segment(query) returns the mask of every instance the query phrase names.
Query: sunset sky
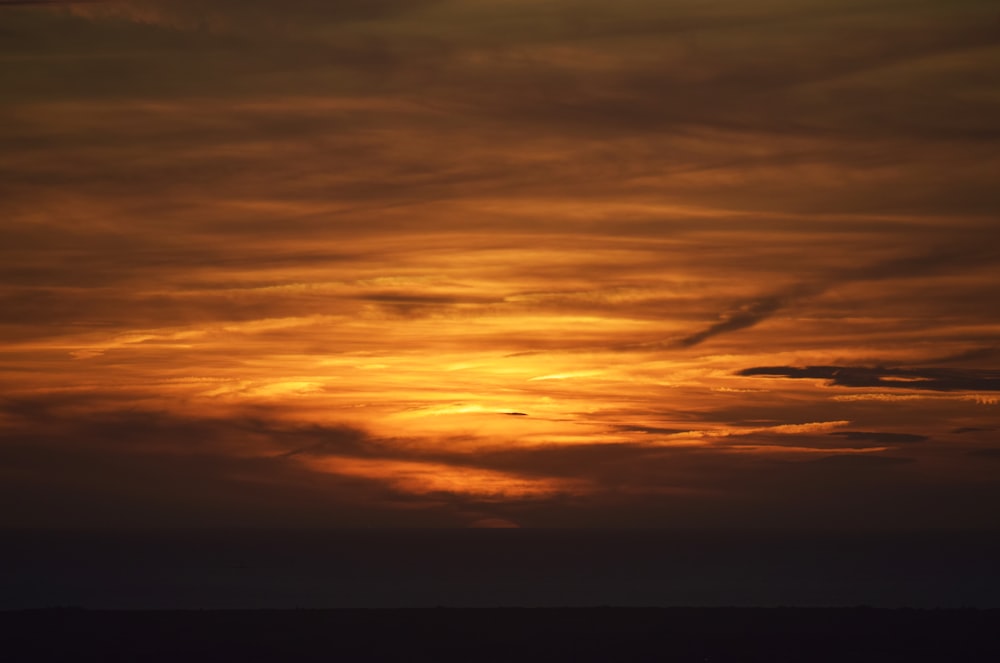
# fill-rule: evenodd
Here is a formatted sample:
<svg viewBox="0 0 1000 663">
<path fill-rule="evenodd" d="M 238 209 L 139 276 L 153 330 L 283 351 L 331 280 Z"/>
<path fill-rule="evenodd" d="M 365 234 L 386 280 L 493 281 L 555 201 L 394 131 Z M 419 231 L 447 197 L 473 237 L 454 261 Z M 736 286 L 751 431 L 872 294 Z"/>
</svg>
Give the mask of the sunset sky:
<svg viewBox="0 0 1000 663">
<path fill-rule="evenodd" d="M 1000 9 L 994 0 L 128 0 L 60 2 L 0 0 L 0 478 L 1 526 L 606 527 L 994 527 L 1000 525 L 1000 60 Z"/>
</svg>

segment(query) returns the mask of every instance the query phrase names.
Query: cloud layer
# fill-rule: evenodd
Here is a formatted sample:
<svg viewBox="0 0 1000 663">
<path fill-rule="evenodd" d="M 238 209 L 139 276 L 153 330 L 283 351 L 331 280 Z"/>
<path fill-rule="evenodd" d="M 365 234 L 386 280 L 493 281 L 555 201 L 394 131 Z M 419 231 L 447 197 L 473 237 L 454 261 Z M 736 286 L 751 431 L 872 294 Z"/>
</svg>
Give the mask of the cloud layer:
<svg viewBox="0 0 1000 663">
<path fill-rule="evenodd" d="M 206 518 L 336 524 L 597 524 L 633 519 L 633 524 L 870 522 L 994 524 L 975 497 L 996 490 L 981 461 L 995 449 L 997 247 L 1000 25 L 992 2 L 778 0 L 754 3 L 449 0 L 350 2 L 108 0 L 104 2 L 0 2 L 5 28 L 0 55 L 5 94 L 0 110 L 0 391 L 8 499 L 34 504 L 18 522 L 142 522 L 145 508 L 176 524 Z M 885 508 L 855 510 L 865 499 Z"/>
</svg>

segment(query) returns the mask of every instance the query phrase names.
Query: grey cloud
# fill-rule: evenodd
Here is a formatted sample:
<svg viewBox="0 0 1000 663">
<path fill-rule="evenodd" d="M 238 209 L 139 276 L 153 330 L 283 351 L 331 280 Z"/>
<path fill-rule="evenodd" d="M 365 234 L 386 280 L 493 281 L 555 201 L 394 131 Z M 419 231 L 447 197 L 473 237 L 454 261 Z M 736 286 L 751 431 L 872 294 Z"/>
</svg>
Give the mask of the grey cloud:
<svg viewBox="0 0 1000 663">
<path fill-rule="evenodd" d="M 743 376 L 771 376 L 798 379 L 826 379 L 831 386 L 861 388 L 900 389 L 947 392 L 954 391 L 1000 391 L 1000 371 L 984 369 L 918 368 L 911 369 L 855 366 L 808 366 L 804 367 L 774 366 L 746 368 L 737 373 Z"/>
<path fill-rule="evenodd" d="M 11 6 L 25 6 L 36 5 L 40 6 L 47 5 L 79 5 L 113 1 L 111 0 L 0 0 L 0 7 L 8 5 Z"/>
<path fill-rule="evenodd" d="M 635 425 L 618 425 L 613 428 L 617 431 L 626 432 L 635 432 L 646 433 L 656 435 L 668 435 L 686 432 L 684 429 L 669 428 L 653 426 Z"/>
<path fill-rule="evenodd" d="M 911 278 L 970 271 L 1000 263 L 1000 252 L 992 242 L 985 242 L 979 229 L 959 239 L 954 239 L 947 245 L 928 251 L 908 254 L 858 267 L 834 270 L 834 272 L 775 294 L 753 299 L 724 315 L 722 320 L 677 341 L 679 347 L 692 347 L 716 336 L 753 327 L 803 299 L 820 295 L 837 286 L 861 282 Z"/>
<path fill-rule="evenodd" d="M 481 296 L 434 295 L 422 294 L 415 292 L 387 292 L 360 293 L 356 298 L 363 301 L 375 303 L 404 314 L 415 313 L 428 308 L 439 308 L 466 305 L 482 306 L 499 304 L 502 300 L 496 298 Z"/>
<path fill-rule="evenodd" d="M 478 496 L 446 493 L 423 496 L 398 491 L 385 481 L 312 471 L 300 460 L 330 456 L 374 460 L 397 460 L 440 463 L 455 468 L 503 469 L 500 463 L 485 462 L 470 454 L 437 452 L 392 440 L 375 438 L 361 430 L 347 426 L 302 424 L 283 421 L 281 412 L 261 406 L 220 418 L 148 410 L 136 406 L 133 400 L 112 393 L 103 398 L 97 391 L 83 395 L 74 393 L 28 398 L 6 399 L 0 404 L 6 431 L 0 446 L 0 495 L 6 503 L 21 505 L 0 518 L 2 526 L 209 526 L 215 525 L 335 527 L 374 526 L 462 526 L 468 522 L 465 514 L 480 502 Z M 528 476 L 568 476 L 559 472 L 546 475 L 547 467 L 518 470 Z"/>
<path fill-rule="evenodd" d="M 682 348 L 688 348 L 696 346 L 714 337 L 754 327 L 770 318 L 791 304 L 797 298 L 778 295 L 761 297 L 742 304 L 733 310 L 722 315 L 723 319 L 677 341 L 675 345 Z"/>
<path fill-rule="evenodd" d="M 763 445 L 770 447 L 785 447 L 801 449 L 814 449 L 818 451 L 839 449 L 854 449 L 863 450 L 898 445 L 910 445 L 930 439 L 926 436 L 891 433 L 859 432 L 833 433 L 825 435 L 804 434 L 794 435 L 769 435 L 762 433 L 744 436 L 729 437 L 719 441 L 716 447 L 721 448 L 736 448 Z"/>
<path fill-rule="evenodd" d="M 532 31 L 536 11 L 522 6 L 495 11 L 520 17 L 519 31 L 501 34 L 459 4 L 440 7 L 441 23 L 417 23 L 414 34 L 381 20 L 294 48 L 264 29 L 253 39 L 137 34 L 107 26 L 65 25 L 68 69 L 39 50 L 35 34 L 21 28 L 16 55 L 46 55 L 11 86 L 11 99 L 43 93 L 62 98 L 98 98 L 104 86 L 125 98 L 182 100 L 174 117 L 110 117 L 106 111 L 94 114 L 104 128 L 34 136 L 20 116 L 16 136 L 27 154 L 54 153 L 33 167 L 24 162 L 4 172 L 5 198 L 36 201 L 58 185 L 78 194 L 200 199 L 206 191 L 265 191 L 273 199 L 422 201 L 480 195 L 510 194 L 647 196 L 651 190 L 634 182 L 648 176 L 720 171 L 739 175 L 720 188 L 759 205 L 779 194 L 786 207 L 797 197 L 776 174 L 771 192 L 747 179 L 758 169 L 787 171 L 820 167 L 846 171 L 901 162 L 903 183 L 925 162 L 927 186 L 887 187 L 879 179 L 878 205 L 904 195 L 933 196 L 952 213 L 958 205 L 994 206 L 994 149 L 925 143 L 932 126 L 887 145 L 902 116 L 913 117 L 927 96 L 917 82 L 902 86 L 899 103 L 907 112 L 887 114 L 882 126 L 867 130 L 856 117 L 816 117 L 827 109 L 871 107 L 863 98 L 871 92 L 848 87 L 851 103 L 828 102 L 804 109 L 797 99 L 757 89 L 770 77 L 788 75 L 790 62 L 823 69 L 825 59 L 876 57 L 868 50 L 932 48 L 938 41 L 968 42 L 983 29 L 973 2 L 939 16 L 901 12 L 899 24 L 885 19 L 902 6 L 776 3 L 758 10 L 734 1 L 707 10 L 693 3 L 652 10 L 647 3 L 630 3 L 627 8 L 553 3 L 565 16 Z M 420 101 L 439 114 L 437 122 L 405 113 L 372 121 L 369 113 L 246 113 L 224 103 L 210 111 L 197 109 L 190 99 L 252 100 L 262 96 L 352 96 L 358 94 Z M 332 18 L 374 12 L 381 16 L 412 7 L 412 3 L 141 2 L 135 5 L 231 13 L 234 21 L 257 12 L 273 12 L 276 26 L 285 14 Z M 848 50 L 820 48 L 782 23 L 797 15 L 824 17 L 842 12 L 856 17 L 835 29 L 851 33 L 852 24 L 887 33 Z M 634 24 L 654 31 L 652 47 L 685 52 L 679 61 L 641 56 L 648 44 L 633 48 L 615 41 L 566 42 L 568 25 L 620 26 L 622 12 L 635 14 Z M 434 138 L 404 157 L 392 151 L 392 132 L 381 145 L 351 139 L 389 125 Z M 649 12 L 663 13 L 661 29 L 669 35 L 670 25 L 721 25 L 723 34 L 689 43 L 657 38 Z M 859 206 L 871 205 L 866 182 L 852 182 L 851 194 L 801 186 L 811 210 L 859 196 Z M 264 134 L 313 149 L 255 158 L 239 148 Z M 531 47 L 573 48 L 609 59 L 613 66 L 592 71 L 577 63 L 588 58 L 554 58 L 522 51 Z M 985 131 L 998 115 L 983 96 L 939 93 L 959 109 L 982 108 Z M 663 195 L 693 195 L 698 185 L 669 178 L 652 186 Z M 555 156 L 541 163 L 515 153 L 558 140 Z M 603 154 L 590 153 L 577 143 L 583 133 L 591 137 L 607 132 Z M 978 173 L 939 169 L 942 148 Z M 65 149 L 81 140 L 108 150 L 67 156 Z M 756 16 L 746 29 L 736 30 L 749 48 L 732 48 L 728 31 Z M 793 128 L 808 139 L 804 145 L 780 137 Z M 466 36 L 466 21 L 487 33 L 483 40 Z M 920 116 L 930 122 L 955 115 L 935 109 Z M 771 28 L 793 42 L 773 44 Z M 704 195 L 719 199 L 720 186 L 716 181 Z M 688 81 L 689 70 L 714 72 Z M 495 133 L 499 143 L 480 140 Z M 101 58 L 85 57 L 98 48 Z M 218 149 L 187 149 L 196 144 Z"/>
<path fill-rule="evenodd" d="M 692 347 L 718 335 L 751 327 L 768 318 L 785 305 L 779 297 L 766 297 L 746 303 L 734 312 L 726 314 L 723 320 L 678 341 L 678 345 L 682 347 Z"/>
<path fill-rule="evenodd" d="M 713 3 L 711 10 L 692 2 L 659 7 L 633 2 L 611 9 L 599 3 L 556 2 L 550 8 L 433 2 L 238 2 L 234 0 L 162 2 L 140 1 L 102 3 L 100 11 L 146 15 L 155 12 L 194 24 L 212 21 L 252 27 L 255 50 L 238 41 L 227 46 L 244 50 L 253 71 L 292 66 L 361 71 L 355 86 L 379 72 L 380 89 L 434 99 L 434 105 L 469 116 L 509 123 L 539 123 L 544 133 L 578 130 L 635 134 L 661 130 L 687 133 L 694 127 L 769 133 L 797 132 L 809 136 L 835 134 L 839 145 L 850 133 L 885 136 L 896 130 L 925 136 L 953 115 L 934 108 L 923 114 L 910 102 L 919 91 L 917 82 L 896 91 L 898 105 L 907 108 L 908 123 L 864 100 L 872 91 L 862 81 L 818 95 L 795 93 L 796 86 L 823 82 L 899 62 L 996 42 L 996 32 L 982 17 L 989 3 L 966 3 L 949 11 L 906 11 L 906 4 L 780 3 L 750 8 L 743 2 Z M 310 26 L 357 18 L 379 19 L 363 26 L 364 33 L 345 32 L 296 48 L 270 48 L 270 39 L 304 39 Z M 974 105 L 948 95 L 939 95 L 955 112 L 976 113 L 963 124 L 979 123 L 981 141 L 994 125 L 987 100 Z M 415 34 L 392 28 L 392 16 L 438 6 L 439 12 L 423 18 Z M 546 58 L 546 46 L 578 48 L 580 58 Z M 612 66 L 588 71 L 584 64 L 589 53 L 608 57 Z M 220 43 L 199 45 L 212 55 L 209 70 L 218 64 Z M 281 36 L 281 26 L 291 21 L 298 29 Z M 273 61 L 257 59 L 252 51 L 266 50 Z M 851 112 L 859 103 L 870 109 L 868 113 Z M 907 8 L 927 9 L 929 2 Z M 323 84 L 321 74 L 309 84 Z"/>
<path fill-rule="evenodd" d="M 990 448 L 976 449 L 968 452 L 968 456 L 976 458 L 981 458 L 989 460 L 1000 460 L 1000 447 Z"/>
<path fill-rule="evenodd" d="M 824 467 L 851 470 L 860 470 L 886 468 L 909 464 L 914 462 L 913 458 L 864 454 L 851 454 L 849 455 L 833 455 L 806 462 Z"/>
<path fill-rule="evenodd" d="M 930 440 L 929 436 L 916 434 L 897 433 L 870 431 L 840 431 L 831 433 L 830 435 L 844 438 L 849 441 L 854 442 L 867 442 L 876 445 L 911 444 Z"/>
<path fill-rule="evenodd" d="M 311 22 L 383 19 L 442 2 L 439 0 L 339 0 L 332 2 L 321 0 L 294 0 L 278 2 L 274 0 L 89 0 L 82 3 L 64 2 L 57 4 L 101 4 L 84 15 L 96 18 L 127 18 L 143 23 L 155 23 L 177 28 L 243 29 L 250 28 L 277 30 Z"/>
<path fill-rule="evenodd" d="M 946 363 L 960 363 L 995 359 L 1000 353 L 1000 348 L 993 346 L 977 347 L 944 356 L 935 357 L 921 362 L 922 364 L 927 365 Z"/>
<path fill-rule="evenodd" d="M 113 392 L 102 394 L 98 391 L 83 393 L 54 394 L 38 397 L 9 397 L 0 402 L 0 412 L 15 422 L 16 436 L 22 440 L 36 436 L 40 439 L 65 437 L 65 442 L 92 448 L 112 449 L 137 454 L 171 452 L 193 456 L 226 453 L 255 455 L 274 446 L 296 449 L 304 445 L 335 450 L 350 455 L 365 455 L 365 445 L 375 443 L 361 431 L 344 426 L 299 426 L 283 424 L 266 410 L 247 409 L 243 415 L 220 418 L 178 415 L 165 411 L 137 408 Z"/>
<path fill-rule="evenodd" d="M 996 495 L 1000 485 L 993 483 L 925 481 L 920 474 L 925 465 L 917 457 L 862 454 L 839 454 L 818 459 L 789 461 L 755 454 L 733 453 L 714 448 L 655 448 L 627 444 L 621 445 L 588 445 L 493 452 L 480 456 L 483 465 L 505 469 L 532 468 L 558 475 L 588 478 L 602 488 L 602 492 L 589 495 L 559 498 L 532 505 L 501 505 L 502 513 L 524 524 L 538 526 L 594 525 L 651 527 L 662 526 L 713 527 L 717 526 L 836 527 L 872 526 L 898 528 L 961 523 L 993 523 L 996 517 L 984 504 L 984 495 Z"/>
<path fill-rule="evenodd" d="M 313 474 L 286 458 L 265 456 L 251 448 L 264 440 L 281 443 L 281 431 L 252 418 L 232 420 L 185 418 L 163 413 L 120 410 L 87 415 L 63 411 L 58 399 L 5 402 L 4 413 L 18 422 L 13 430 L 9 423 L 0 449 L 0 492 L 5 503 L 19 506 L 4 513 L 3 526 L 91 527 L 96 526 L 249 526 L 265 524 L 281 526 L 365 523 L 368 518 L 390 524 L 403 522 L 389 505 L 400 497 L 374 481 Z M 357 445 L 358 433 L 347 429 L 324 431 L 327 445 L 348 446 Z M 78 407 L 83 401 L 63 398 L 63 404 Z"/>
<path fill-rule="evenodd" d="M 974 270 L 985 265 L 995 265 L 1000 259 L 1000 249 L 991 243 L 984 242 L 985 237 L 982 229 L 977 228 L 971 232 L 967 229 L 959 231 L 945 244 L 926 251 L 904 255 L 864 266 L 845 269 L 833 277 L 833 282 L 875 281 L 900 278 L 921 277 Z"/>
<path fill-rule="evenodd" d="M 389 525 L 449 526 L 466 522 L 464 514 L 480 505 L 476 497 L 438 496 L 424 498 L 399 494 L 381 482 L 309 472 L 298 460 L 304 457 L 347 456 L 358 458 L 410 460 L 516 473 L 522 475 L 586 480 L 596 489 L 592 494 L 490 504 L 490 510 L 528 526 L 626 524 L 634 526 L 747 524 L 814 524 L 818 513 L 834 522 L 880 522 L 891 513 L 892 523 L 929 523 L 959 515 L 964 521 L 979 522 L 992 516 L 968 505 L 983 505 L 983 500 L 966 503 L 966 489 L 952 484 L 934 487 L 935 516 L 921 512 L 929 499 L 917 475 L 905 468 L 921 465 L 906 457 L 863 454 L 840 455 L 812 461 L 790 462 L 718 448 L 675 448 L 623 443 L 478 450 L 473 454 L 379 440 L 351 427 L 291 424 L 280 420 L 280 413 L 259 408 L 231 418 L 192 417 L 134 409 L 126 402 L 68 394 L 3 402 L 8 432 L 0 448 L 0 491 L 7 502 L 23 505 L 4 520 L 5 524 L 37 524 L 170 525 L 219 524 L 332 526 Z"/>
<path fill-rule="evenodd" d="M 723 315 L 721 320 L 677 341 L 677 346 L 684 348 L 694 347 L 716 336 L 754 327 L 770 318 L 796 300 L 797 296 L 773 295 L 750 300 L 734 310 Z"/>
<path fill-rule="evenodd" d="M 746 21 L 742 4 L 731 3 L 702 16 L 697 39 L 678 38 L 667 23 L 646 20 L 647 40 L 636 41 L 634 49 L 616 43 L 617 66 L 598 73 L 562 68 L 526 53 L 519 59 L 497 57 L 475 72 L 520 87 L 520 95 L 495 96 L 492 107 L 523 121 L 534 120 L 565 128 L 612 133 L 688 131 L 695 127 L 819 136 L 837 135 L 841 142 L 848 136 L 929 135 L 952 136 L 968 131 L 969 117 L 963 126 L 949 126 L 948 114 L 935 109 L 922 115 L 910 102 L 918 90 L 908 86 L 895 90 L 890 105 L 908 108 L 907 120 L 870 102 L 878 86 L 851 77 L 909 62 L 996 43 L 998 33 L 989 20 L 982 20 L 986 3 L 971 3 L 954 12 L 905 12 L 901 6 L 868 7 L 868 12 L 827 4 L 810 7 L 797 16 L 769 8 L 762 21 Z M 975 106 L 980 139 L 996 138 L 998 134 L 985 103 Z M 947 95 L 936 102 L 968 114 L 973 106 Z M 459 82 L 472 72 L 452 72 L 457 98 Z M 512 60 L 522 65 L 515 75 L 508 69 Z M 490 93 L 473 87 L 464 96 Z M 650 51 L 663 53 L 661 58 L 644 58 Z M 610 21 L 607 36 L 614 35 L 616 21 Z M 869 112 L 856 112 L 859 105 Z M 856 30 L 866 36 L 858 40 Z"/>
</svg>

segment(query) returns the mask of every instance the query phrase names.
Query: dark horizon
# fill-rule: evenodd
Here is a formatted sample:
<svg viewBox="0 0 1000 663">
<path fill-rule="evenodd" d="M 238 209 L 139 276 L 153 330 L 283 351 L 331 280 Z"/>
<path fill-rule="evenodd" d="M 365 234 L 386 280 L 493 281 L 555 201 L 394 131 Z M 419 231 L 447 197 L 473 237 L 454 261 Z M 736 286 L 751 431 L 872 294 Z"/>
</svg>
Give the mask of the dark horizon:
<svg viewBox="0 0 1000 663">
<path fill-rule="evenodd" d="M 608 530 L 388 529 L 356 530 L 149 530 L 143 531 L 0 531 L 1 610 L 71 606 L 92 609 L 278 609 L 557 607 L 761 607 L 1000 608 L 1000 576 L 994 564 L 1000 557 L 1000 531 L 730 531 Z"/>
</svg>

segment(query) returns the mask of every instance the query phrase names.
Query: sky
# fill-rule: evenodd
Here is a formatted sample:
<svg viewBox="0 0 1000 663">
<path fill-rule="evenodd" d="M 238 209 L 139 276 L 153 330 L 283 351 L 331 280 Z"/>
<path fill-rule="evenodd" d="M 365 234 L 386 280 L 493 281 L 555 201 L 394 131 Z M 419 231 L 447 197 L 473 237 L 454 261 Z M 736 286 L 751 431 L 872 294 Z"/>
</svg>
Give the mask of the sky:
<svg viewBox="0 0 1000 663">
<path fill-rule="evenodd" d="M 116 0 L 83 2 L 0 1 L 0 495 L 4 527 L 489 527 L 920 528 L 997 527 L 1000 495 L 1000 10 L 992 0 L 348 0 Z"/>
</svg>

